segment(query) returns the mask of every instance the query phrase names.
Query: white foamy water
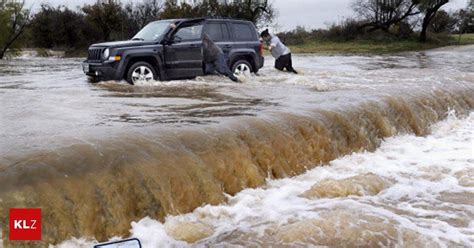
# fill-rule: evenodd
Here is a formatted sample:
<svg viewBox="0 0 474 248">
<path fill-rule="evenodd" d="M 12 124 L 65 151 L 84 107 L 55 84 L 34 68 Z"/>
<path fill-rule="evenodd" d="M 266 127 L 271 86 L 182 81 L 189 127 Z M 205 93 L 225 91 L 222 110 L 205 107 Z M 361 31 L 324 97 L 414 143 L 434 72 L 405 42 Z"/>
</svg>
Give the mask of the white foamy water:
<svg viewBox="0 0 474 248">
<path fill-rule="evenodd" d="M 328 165 L 315 168 L 302 175 L 292 178 L 268 181 L 267 186 L 255 189 L 247 189 L 234 196 L 228 196 L 228 203 L 216 206 L 205 205 L 191 213 L 178 216 L 169 216 L 164 223 L 148 218 L 131 223 L 131 237 L 139 238 L 144 247 L 220 246 L 247 246 L 251 245 L 264 246 L 276 245 L 303 246 L 313 245 L 346 246 L 437 247 L 474 247 L 474 112 L 466 118 L 458 119 L 451 112 L 448 119 L 433 126 L 431 135 L 424 137 L 405 135 L 386 139 L 375 152 L 357 153 L 337 159 Z M 69 247 L 88 246 L 97 242 L 84 239 L 74 239 L 62 243 L 58 247 Z"/>
</svg>

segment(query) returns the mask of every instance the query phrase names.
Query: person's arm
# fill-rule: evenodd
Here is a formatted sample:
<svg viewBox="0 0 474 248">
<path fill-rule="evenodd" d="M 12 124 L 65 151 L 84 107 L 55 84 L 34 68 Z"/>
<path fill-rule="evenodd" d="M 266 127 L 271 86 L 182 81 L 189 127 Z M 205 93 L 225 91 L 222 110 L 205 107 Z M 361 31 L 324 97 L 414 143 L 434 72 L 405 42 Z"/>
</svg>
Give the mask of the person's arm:
<svg viewBox="0 0 474 248">
<path fill-rule="evenodd" d="M 271 52 L 271 42 L 267 41 L 269 40 L 265 40 L 262 38 L 258 39 L 261 41 L 259 42 L 263 42 L 261 43 L 265 45 L 264 46 L 263 48 L 267 50 L 270 50 Z"/>
<path fill-rule="evenodd" d="M 268 50 L 270 51 L 275 47 L 277 46 L 280 41 L 278 37 L 274 36 L 275 37 L 272 37 L 270 41 L 270 45 L 268 46 Z"/>
</svg>

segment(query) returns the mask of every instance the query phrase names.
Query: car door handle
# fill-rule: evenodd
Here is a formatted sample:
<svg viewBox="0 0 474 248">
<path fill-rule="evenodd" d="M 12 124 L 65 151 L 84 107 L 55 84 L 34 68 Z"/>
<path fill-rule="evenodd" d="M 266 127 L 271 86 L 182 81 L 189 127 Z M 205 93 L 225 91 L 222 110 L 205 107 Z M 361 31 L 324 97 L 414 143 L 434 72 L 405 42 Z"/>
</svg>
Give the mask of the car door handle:
<svg viewBox="0 0 474 248">
<path fill-rule="evenodd" d="M 192 44 L 187 47 L 191 48 L 198 48 L 198 45 L 196 44 Z"/>
<path fill-rule="evenodd" d="M 229 49 L 233 47 L 230 45 L 224 45 L 223 48 L 225 49 Z"/>
</svg>

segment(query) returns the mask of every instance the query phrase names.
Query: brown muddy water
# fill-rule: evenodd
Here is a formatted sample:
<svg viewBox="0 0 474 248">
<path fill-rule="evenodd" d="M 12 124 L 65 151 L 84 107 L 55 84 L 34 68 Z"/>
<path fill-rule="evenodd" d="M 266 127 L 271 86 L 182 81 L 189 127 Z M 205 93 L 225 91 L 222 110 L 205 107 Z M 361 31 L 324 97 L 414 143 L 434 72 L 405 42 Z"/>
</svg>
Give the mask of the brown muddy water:
<svg viewBox="0 0 474 248">
<path fill-rule="evenodd" d="M 467 117 L 474 107 L 474 45 L 421 52 L 382 56 L 325 56 L 295 55 L 295 66 L 303 72 L 296 76 L 274 71 L 271 67 L 274 59 L 266 58 L 267 66 L 256 76 L 246 78 L 244 84 L 234 84 L 222 77 L 209 77 L 136 86 L 113 82 L 88 83 L 80 68 L 80 60 L 26 57 L 0 62 L 0 214 L 3 237 L 7 238 L 8 217 L 4 214 L 11 207 L 42 207 L 43 244 L 57 244 L 74 237 L 105 241 L 115 236 L 130 237 L 131 224 L 155 219 L 163 222 L 168 215 L 184 216 L 181 222 L 174 219 L 165 223 L 163 229 L 176 243 L 165 241 L 170 247 L 190 244 L 207 237 L 212 237 L 196 245 L 254 245 L 258 246 L 291 245 L 340 245 L 395 246 L 413 241 L 414 246 L 421 244 L 471 246 L 474 224 L 472 172 L 473 153 L 460 165 L 451 160 L 461 188 L 437 193 L 437 201 L 430 201 L 423 205 L 403 205 L 427 195 L 392 197 L 390 202 L 367 201 L 362 205 L 350 197 L 375 196 L 395 188 L 398 182 L 417 182 L 411 172 L 399 172 L 398 177 L 376 173 L 374 169 L 346 174 L 344 178 L 320 178 L 321 182 L 308 184 L 306 190 L 297 194 L 298 198 L 282 203 L 289 205 L 302 199 L 337 199 L 323 206 L 305 205 L 316 210 L 312 216 L 266 218 L 265 228 L 252 228 L 263 223 L 248 223 L 218 232 L 218 225 L 187 220 L 186 214 L 205 204 L 231 204 L 243 189 L 263 186 L 274 180 L 300 175 L 313 168 L 354 152 L 375 151 L 387 137 L 405 134 L 430 137 L 432 124 L 445 119 L 449 112 L 461 117 Z M 449 238 L 425 238 L 427 229 L 454 234 Z M 399 219 L 406 215 L 424 221 L 407 223 Z M 367 206 L 383 210 L 384 215 L 371 212 Z M 438 218 L 437 213 L 449 213 L 452 218 Z M 472 142 L 472 125 L 466 130 L 471 137 L 463 142 Z M 151 248 L 166 240 L 147 243 Z M 430 160 L 431 155 L 425 154 L 420 163 Z M 382 161 L 377 168 L 393 166 Z M 412 210 L 415 206 L 426 211 L 421 213 Z M 445 167 L 440 166 L 438 175 L 442 176 Z M 393 154 L 393 161 L 403 155 Z M 400 223 L 406 224 L 404 229 L 397 228 Z M 4 245 L 17 245 L 4 240 Z M 409 166 L 400 162 L 399 167 Z"/>
</svg>

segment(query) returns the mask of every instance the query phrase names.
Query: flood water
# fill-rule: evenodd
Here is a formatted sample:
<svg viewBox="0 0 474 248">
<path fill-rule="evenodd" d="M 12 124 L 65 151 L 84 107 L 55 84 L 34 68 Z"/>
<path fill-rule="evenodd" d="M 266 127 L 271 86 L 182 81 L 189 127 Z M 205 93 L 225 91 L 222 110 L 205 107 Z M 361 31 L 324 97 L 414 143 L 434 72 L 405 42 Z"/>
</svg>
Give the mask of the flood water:
<svg viewBox="0 0 474 248">
<path fill-rule="evenodd" d="M 147 217 L 131 224 L 131 236 L 140 239 L 144 247 L 171 246 L 178 247 L 187 246 L 191 243 L 198 247 L 306 247 L 310 246 L 355 247 L 471 247 L 474 243 L 474 161 L 473 156 L 474 114 L 465 119 L 457 119 L 452 112 L 448 120 L 433 126 L 431 135 L 424 137 L 406 135 L 388 139 L 373 153 L 358 153 L 332 161 L 328 166 L 318 167 L 294 178 L 268 181 L 264 188 L 248 189 L 228 198 L 228 204 L 202 207 L 189 214 L 168 217 L 164 223 Z M 89 240 L 80 239 L 63 242 L 60 247 L 94 244 Z"/>
<path fill-rule="evenodd" d="M 106 241 L 115 236 L 158 237 L 146 240 L 149 247 L 164 244 L 180 246 L 203 240 L 194 245 L 345 245 L 394 246 L 406 244 L 436 246 L 472 246 L 474 242 L 473 175 L 474 166 L 473 142 L 472 110 L 474 106 L 474 45 L 383 56 L 330 56 L 294 55 L 294 63 L 299 75 L 276 72 L 272 67 L 273 59 L 267 57 L 265 66 L 257 76 L 246 77 L 241 85 L 216 76 L 135 86 L 120 82 L 89 83 L 80 68 L 81 59 L 66 59 L 25 57 L 0 62 L 0 210 L 15 207 L 42 207 L 44 243 L 58 244 L 73 237 L 81 238 L 63 246 L 85 245 L 92 240 Z M 450 152 L 436 159 L 444 150 L 432 144 L 438 137 Z M 451 122 L 432 125 L 449 117 Z M 1 226 L 7 226 L 5 216 L 1 216 Z M 453 125 L 452 132 L 438 131 Z M 194 209 L 209 203 L 217 206 Z M 340 158 L 355 152 L 362 154 Z M 177 216 L 166 221 L 167 214 Z"/>
</svg>

